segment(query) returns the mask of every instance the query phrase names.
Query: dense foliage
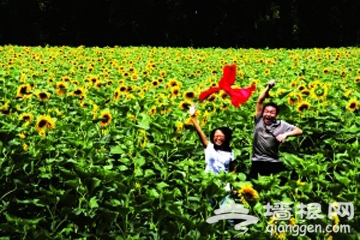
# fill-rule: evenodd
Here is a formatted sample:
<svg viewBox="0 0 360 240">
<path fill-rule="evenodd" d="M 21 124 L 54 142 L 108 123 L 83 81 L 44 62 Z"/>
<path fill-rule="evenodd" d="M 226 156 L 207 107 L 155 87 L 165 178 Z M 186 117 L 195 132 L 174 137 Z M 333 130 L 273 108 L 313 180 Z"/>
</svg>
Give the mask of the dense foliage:
<svg viewBox="0 0 360 240">
<path fill-rule="evenodd" d="M 360 75 L 359 58 L 360 50 L 356 48 L 287 50 L 160 48 L 132 47 L 127 48 L 43 47 L 1 46 L 0 53 L 1 116 L 0 121 L 0 233 L 1 239 L 218 239 L 238 235 L 236 230 L 224 231 L 224 223 L 209 224 L 205 221 L 215 213 L 201 193 L 205 191 L 219 201 L 226 196 L 220 181 L 233 181 L 240 193 L 236 201 L 249 208 L 249 214 L 259 217 L 259 222 L 250 226 L 244 237 L 254 239 L 271 238 L 265 228 L 277 219 L 264 216 L 264 205 L 281 201 L 296 204 L 321 203 L 324 218 L 306 220 L 296 214 L 292 215 L 291 224 L 351 225 L 351 233 L 308 233 L 304 239 L 358 239 L 359 230 L 359 146 L 358 139 L 360 131 L 359 104 Z M 288 139 L 281 148 L 281 158 L 291 170 L 297 173 L 298 181 L 292 180 L 280 188 L 277 176 L 261 177 L 259 181 L 247 182 L 246 177 L 249 171 L 255 106 L 256 98 L 270 79 L 276 79 L 277 84 L 271 92 L 271 100 L 279 104 L 281 108 L 280 118 L 301 128 L 305 133 L 301 136 Z M 237 161 L 237 174 L 213 176 L 204 173 L 204 151 L 189 118 L 187 108 L 192 101 L 198 104 L 200 125 L 207 134 L 217 126 L 230 126 L 234 131 L 233 147 Z M 256 83 L 257 90 L 247 103 L 238 108 L 232 106 L 225 92 L 215 94 L 202 103 L 198 102 L 198 93 L 219 82 L 225 64 L 237 64 L 236 88 Z M 354 217 L 349 220 L 336 214 L 331 218 L 327 217 L 327 205 L 334 202 L 352 202 L 355 207 Z M 273 237 L 283 239 L 291 234 L 274 233 Z"/>
</svg>

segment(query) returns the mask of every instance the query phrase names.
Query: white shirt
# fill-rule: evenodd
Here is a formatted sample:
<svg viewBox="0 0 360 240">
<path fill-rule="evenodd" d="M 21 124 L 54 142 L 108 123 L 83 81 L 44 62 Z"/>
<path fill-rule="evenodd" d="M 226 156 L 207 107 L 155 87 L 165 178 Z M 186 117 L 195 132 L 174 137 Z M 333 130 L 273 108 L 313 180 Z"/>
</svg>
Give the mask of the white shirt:
<svg viewBox="0 0 360 240">
<path fill-rule="evenodd" d="M 216 150 L 213 143 L 209 142 L 205 150 L 205 164 L 206 162 L 205 172 L 211 172 L 215 174 L 219 174 L 222 170 L 226 173 L 230 172 L 229 171 L 229 168 L 230 162 L 234 160 L 233 152 L 222 151 L 220 150 Z M 230 185 L 229 183 L 225 186 L 226 191 L 230 191 Z"/>
</svg>

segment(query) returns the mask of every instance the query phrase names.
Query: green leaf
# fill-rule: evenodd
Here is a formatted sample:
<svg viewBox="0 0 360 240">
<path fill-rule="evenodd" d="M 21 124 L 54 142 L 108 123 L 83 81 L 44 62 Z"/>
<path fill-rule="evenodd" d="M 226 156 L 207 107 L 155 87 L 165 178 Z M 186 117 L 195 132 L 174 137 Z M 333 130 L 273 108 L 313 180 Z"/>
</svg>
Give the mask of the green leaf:
<svg viewBox="0 0 360 240">
<path fill-rule="evenodd" d="M 150 196 L 150 197 L 155 198 L 159 198 L 160 196 L 158 192 L 154 189 L 150 189 L 149 191 L 148 189 L 148 192 Z"/>
<path fill-rule="evenodd" d="M 146 169 L 145 172 L 144 176 L 145 178 L 150 177 L 155 175 L 155 172 L 154 171 L 150 169 Z"/>
<path fill-rule="evenodd" d="M 142 120 L 138 122 L 138 125 L 135 125 L 138 127 L 146 130 L 150 129 L 150 126 L 151 120 L 148 115 L 147 115 L 143 113 L 140 114 L 140 115 L 142 118 Z"/>
<path fill-rule="evenodd" d="M 145 163 L 145 158 L 143 156 L 139 156 L 135 158 L 135 162 L 139 168 L 140 167 L 143 166 Z"/>
<path fill-rule="evenodd" d="M 124 150 L 119 146 L 113 146 L 115 147 L 111 147 L 110 152 L 110 154 L 120 154 L 124 153 Z"/>
<path fill-rule="evenodd" d="M 95 208 L 99 207 L 98 202 L 97 204 L 97 199 L 95 196 L 90 199 L 89 204 L 90 208 Z"/>
<path fill-rule="evenodd" d="M 342 183 L 346 185 L 349 185 L 351 181 L 346 177 L 344 177 L 339 174 L 335 171 L 334 172 L 335 179 Z"/>
<path fill-rule="evenodd" d="M 157 184 L 157 189 L 162 190 L 164 188 L 170 186 L 168 184 L 164 182 L 161 182 Z"/>
</svg>

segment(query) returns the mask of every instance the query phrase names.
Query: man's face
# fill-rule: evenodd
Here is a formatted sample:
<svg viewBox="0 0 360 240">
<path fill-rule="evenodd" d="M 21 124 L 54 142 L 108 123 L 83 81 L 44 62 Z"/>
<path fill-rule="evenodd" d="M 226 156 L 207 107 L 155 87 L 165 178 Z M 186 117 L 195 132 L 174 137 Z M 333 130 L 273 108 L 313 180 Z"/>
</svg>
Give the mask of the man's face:
<svg viewBox="0 0 360 240">
<path fill-rule="evenodd" d="M 263 112 L 263 116 L 264 124 L 269 125 L 274 121 L 276 120 L 277 112 L 276 113 L 276 108 L 272 106 L 266 106 Z"/>
</svg>

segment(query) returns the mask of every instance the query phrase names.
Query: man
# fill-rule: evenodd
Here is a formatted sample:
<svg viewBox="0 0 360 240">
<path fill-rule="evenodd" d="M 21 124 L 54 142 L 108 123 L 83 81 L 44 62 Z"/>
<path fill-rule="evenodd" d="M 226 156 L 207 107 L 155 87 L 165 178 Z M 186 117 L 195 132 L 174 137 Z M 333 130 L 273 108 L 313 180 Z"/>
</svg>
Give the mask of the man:
<svg viewBox="0 0 360 240">
<path fill-rule="evenodd" d="M 249 174 L 251 179 L 257 179 L 258 174 L 268 176 L 272 174 L 276 174 L 282 171 L 286 170 L 286 168 L 279 158 L 278 153 L 279 144 L 285 141 L 287 137 L 294 136 L 302 134 L 302 130 L 282 120 L 276 120 L 279 113 L 279 109 L 277 105 L 273 103 L 264 104 L 264 100 L 268 95 L 269 91 L 275 84 L 275 80 L 271 80 L 265 90 L 262 92 L 257 101 L 255 116 L 255 122 L 253 143 L 252 166 Z M 281 185 L 283 185 L 287 179 L 282 179 Z"/>
</svg>

